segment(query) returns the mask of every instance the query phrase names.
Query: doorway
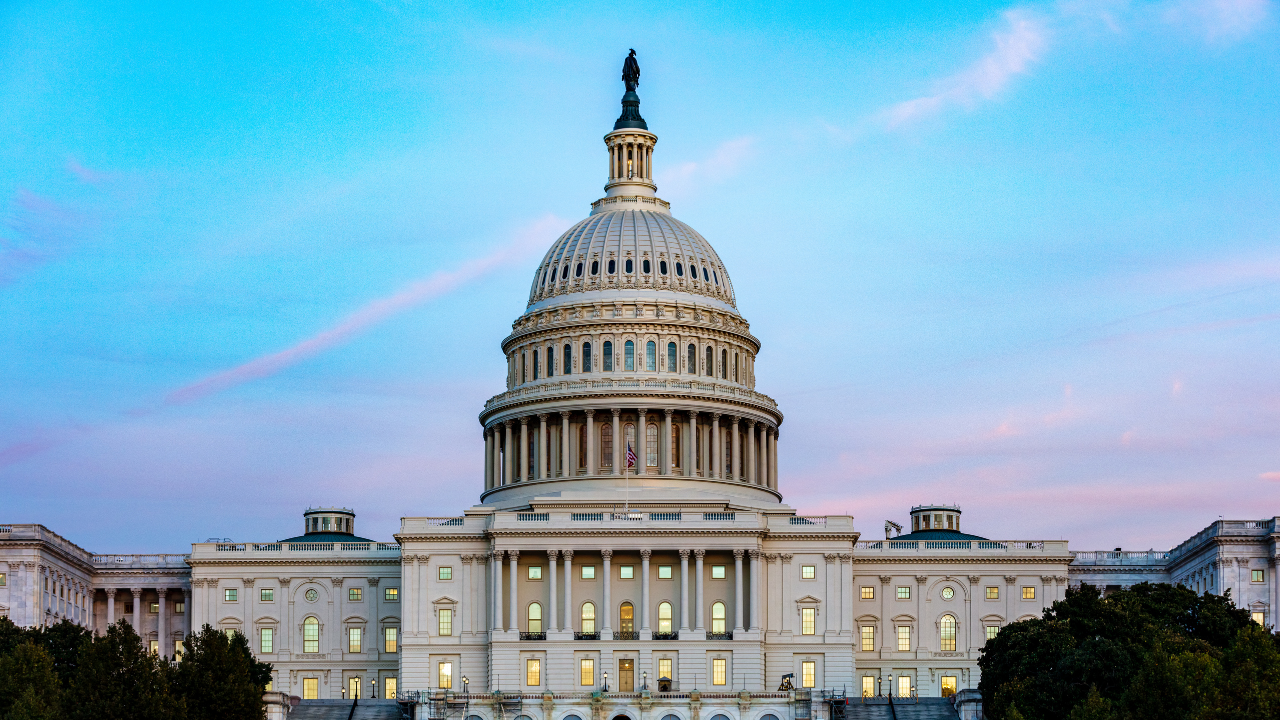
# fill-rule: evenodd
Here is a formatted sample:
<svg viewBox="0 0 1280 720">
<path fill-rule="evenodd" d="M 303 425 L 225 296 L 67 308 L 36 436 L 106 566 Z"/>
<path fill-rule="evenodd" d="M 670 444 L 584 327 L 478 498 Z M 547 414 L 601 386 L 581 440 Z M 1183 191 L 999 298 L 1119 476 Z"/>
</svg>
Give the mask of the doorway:
<svg viewBox="0 0 1280 720">
<path fill-rule="evenodd" d="M 623 692 L 634 692 L 634 659 L 619 659 L 619 666 L 618 691 Z"/>
</svg>

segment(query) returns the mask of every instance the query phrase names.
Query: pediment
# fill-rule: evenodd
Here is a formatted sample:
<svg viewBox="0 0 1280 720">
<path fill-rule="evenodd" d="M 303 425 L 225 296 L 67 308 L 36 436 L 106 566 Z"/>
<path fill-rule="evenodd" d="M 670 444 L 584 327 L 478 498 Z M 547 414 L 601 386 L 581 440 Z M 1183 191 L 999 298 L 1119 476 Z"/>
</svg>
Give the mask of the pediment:
<svg viewBox="0 0 1280 720">
<path fill-rule="evenodd" d="M 433 605 L 456 605 L 459 601 L 448 596 L 441 596 L 432 602 Z"/>
<path fill-rule="evenodd" d="M 879 617 L 874 615 L 863 615 L 854 619 L 858 622 L 879 622 Z"/>
<path fill-rule="evenodd" d="M 400 621 L 400 616 L 389 615 L 381 618 L 380 622 L 384 624 L 393 623 L 398 624 Z"/>
<path fill-rule="evenodd" d="M 368 622 L 366 618 L 362 616 L 352 615 L 347 617 L 343 621 L 344 624 L 365 624 Z"/>
<path fill-rule="evenodd" d="M 281 622 L 277 618 L 270 616 L 261 616 L 255 620 L 255 624 L 264 625 L 277 625 Z"/>
<path fill-rule="evenodd" d="M 891 618 L 895 622 L 915 622 L 915 617 L 911 615 L 906 614 L 902 614 Z"/>
<path fill-rule="evenodd" d="M 822 600 L 811 595 L 807 595 L 803 597 L 796 600 L 795 602 L 799 604 L 821 604 Z"/>
<path fill-rule="evenodd" d="M 1002 616 L 994 614 L 989 614 L 980 618 L 981 622 L 1003 622 L 1004 618 Z"/>
</svg>

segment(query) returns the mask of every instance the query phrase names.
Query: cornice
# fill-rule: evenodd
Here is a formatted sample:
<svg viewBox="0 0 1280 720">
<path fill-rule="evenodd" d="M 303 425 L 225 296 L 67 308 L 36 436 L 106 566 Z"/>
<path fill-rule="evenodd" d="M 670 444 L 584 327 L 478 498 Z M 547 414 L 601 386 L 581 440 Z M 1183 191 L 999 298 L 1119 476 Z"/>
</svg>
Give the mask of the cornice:
<svg viewBox="0 0 1280 720">
<path fill-rule="evenodd" d="M 570 390 L 559 392 L 554 388 L 545 392 L 498 400 L 507 392 L 491 398 L 477 418 L 485 428 L 508 416 L 529 414 L 527 408 L 546 405 L 549 412 L 557 411 L 568 403 L 572 410 L 591 409 L 600 410 L 618 406 L 629 407 L 636 405 L 638 399 L 643 398 L 650 408 L 674 406 L 682 412 L 693 409 L 701 414 L 728 409 L 779 428 L 784 421 L 784 416 L 772 399 L 761 393 L 752 392 L 767 400 L 754 402 L 746 398 L 701 393 L 693 394 L 682 388 L 671 390 L 655 388 L 625 388 L 616 386 L 585 392 Z"/>
<path fill-rule="evenodd" d="M 14 548 L 35 550 L 55 557 L 66 563 L 91 574 L 96 570 L 96 566 L 91 562 L 87 563 L 83 560 L 72 555 L 56 545 L 40 539 L 18 539 L 0 541 L 0 548 Z"/>
<path fill-rule="evenodd" d="M 686 336 L 710 337 L 726 340 L 745 340 L 751 351 L 758 354 L 762 345 L 761 341 L 749 332 L 748 323 L 744 320 L 741 328 L 712 324 L 708 321 L 693 321 L 683 317 L 675 317 L 674 312 L 671 317 L 635 318 L 593 318 L 558 320 L 517 329 L 505 338 L 501 345 L 504 355 L 516 347 L 542 335 L 554 337 L 605 334 L 647 333 Z M 626 301 L 617 304 L 630 305 L 666 305 L 660 302 Z M 678 309 L 684 310 L 682 303 L 673 303 Z"/>
<path fill-rule="evenodd" d="M 904 557 L 900 556 L 882 557 L 861 556 L 854 552 L 853 563 L 858 564 L 971 564 L 984 563 L 1007 564 L 1069 564 L 1072 558 L 1068 556 L 1003 556 L 999 557 L 985 556 L 916 556 Z"/>
<path fill-rule="evenodd" d="M 298 566 L 319 566 L 323 565 L 352 566 L 359 565 L 363 566 L 374 565 L 399 566 L 401 562 L 399 557 L 393 558 L 372 558 L 363 560 L 355 558 L 304 559 L 292 558 L 269 559 L 265 558 L 215 559 L 200 559 L 192 558 L 189 562 L 193 568 L 202 567 L 247 566 L 251 565 L 264 566 L 279 566 L 283 565 Z"/>
</svg>

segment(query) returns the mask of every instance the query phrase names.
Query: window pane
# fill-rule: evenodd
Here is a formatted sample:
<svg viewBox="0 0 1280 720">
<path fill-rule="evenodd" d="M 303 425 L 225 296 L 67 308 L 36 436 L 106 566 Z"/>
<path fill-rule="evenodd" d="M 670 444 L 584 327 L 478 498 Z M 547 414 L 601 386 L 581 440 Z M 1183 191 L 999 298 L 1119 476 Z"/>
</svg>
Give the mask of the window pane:
<svg viewBox="0 0 1280 720">
<path fill-rule="evenodd" d="M 319 653 L 319 624 L 317 619 L 313 616 L 304 619 L 303 630 L 304 639 L 303 644 L 303 653 Z"/>
<path fill-rule="evenodd" d="M 348 642 L 348 652 L 353 653 L 357 653 L 362 652 L 362 628 L 349 628 L 348 633 L 349 637 Z"/>
<path fill-rule="evenodd" d="M 528 632 L 533 633 L 542 633 L 542 609 L 540 604 L 535 602 L 530 604 L 528 608 Z"/>
<path fill-rule="evenodd" d="M 260 601 L 265 602 L 272 602 L 274 599 L 274 589 L 260 589 Z"/>
<path fill-rule="evenodd" d="M 672 660 L 669 658 L 660 658 L 658 666 L 658 672 L 659 678 L 665 678 L 670 679 L 672 676 Z"/>
<path fill-rule="evenodd" d="M 452 636 L 452 609 L 448 608 L 443 608 L 439 610 L 438 619 L 438 635 L 443 636 Z"/>
<path fill-rule="evenodd" d="M 603 370 L 607 372 L 613 370 L 613 347 L 611 341 L 605 341 L 603 345 Z"/>
<path fill-rule="evenodd" d="M 596 568 L 592 565 L 585 565 L 581 567 L 581 579 L 595 579 L 595 572 Z"/>
<path fill-rule="evenodd" d="M 628 565 L 621 565 L 619 568 L 619 579 L 634 579 L 634 566 Z"/>
<path fill-rule="evenodd" d="M 986 626 L 985 629 L 985 634 L 986 640 L 990 640 L 996 637 L 1000 629 L 998 626 Z"/>
<path fill-rule="evenodd" d="M 705 363 L 704 372 L 706 376 L 714 376 L 714 371 L 713 350 L 709 345 L 705 350 Z"/>
<path fill-rule="evenodd" d="M 440 567 L 438 570 L 438 579 L 443 581 L 447 581 L 452 579 L 452 567 Z"/>
<path fill-rule="evenodd" d="M 303 678 L 303 699 L 318 699 L 318 678 Z"/>
<path fill-rule="evenodd" d="M 871 697 L 875 696 L 875 678 L 872 676 L 862 676 L 862 697 Z"/>
<path fill-rule="evenodd" d="M 563 360 L 561 370 L 561 374 L 572 374 L 572 370 L 573 366 L 572 361 L 572 346 L 566 343 L 563 347 Z"/>
<path fill-rule="evenodd" d="M 624 345 L 624 371 L 635 371 L 635 350 L 633 341 L 627 340 Z"/>
<path fill-rule="evenodd" d="M 580 686 L 591 686 L 595 684 L 594 675 L 594 659 L 580 659 Z"/>
<path fill-rule="evenodd" d="M 452 689 L 452 662 L 441 662 L 438 667 L 438 679 L 437 684 L 439 689 Z"/>
<path fill-rule="evenodd" d="M 601 424 L 600 435 L 601 435 L 600 450 L 600 458 L 599 460 L 601 468 L 613 468 L 613 433 L 611 424 Z"/>
<path fill-rule="evenodd" d="M 898 678 L 898 697 L 910 697 L 911 691 L 911 677 L 907 675 L 900 675 Z"/>
<path fill-rule="evenodd" d="M 696 354 L 696 348 L 694 344 L 689 344 L 687 348 L 687 365 L 686 372 L 692 374 L 696 374 L 697 369 Z"/>
<path fill-rule="evenodd" d="M 904 652 L 911 650 L 911 630 L 910 626 L 897 626 L 898 640 L 898 650 Z"/>
<path fill-rule="evenodd" d="M 542 566 L 528 566 L 528 578 L 531 580 L 542 580 Z"/>
<path fill-rule="evenodd" d="M 391 627 L 393 628 L 384 628 L 384 652 L 391 653 L 397 652 L 397 646 L 398 632 L 397 628 Z"/>
<path fill-rule="evenodd" d="M 717 633 L 726 633 L 725 604 L 717 602 L 712 605 L 712 632 Z"/>
<path fill-rule="evenodd" d="M 1022 587 L 1022 598 L 1025 600 L 1030 600 L 1035 599 L 1035 587 Z"/>
<path fill-rule="evenodd" d="M 388 677 L 384 679 L 384 699 L 396 699 L 398 688 L 398 679 L 394 677 Z"/>
<path fill-rule="evenodd" d="M 816 683 L 816 662 L 812 661 L 804 661 L 802 664 L 802 677 L 801 679 L 803 688 L 814 688 Z"/>
<path fill-rule="evenodd" d="M 658 432 L 656 423 L 647 425 L 646 440 L 646 465 L 649 467 L 657 467 L 658 463 Z"/>
<path fill-rule="evenodd" d="M 861 626 L 861 644 L 860 649 L 863 651 L 875 651 L 875 646 L 874 640 L 875 638 L 875 626 L 864 626 Z"/>
<path fill-rule="evenodd" d="M 384 599 L 388 601 L 398 601 L 398 588 L 386 588 L 385 590 Z"/>
<path fill-rule="evenodd" d="M 672 579 L 673 570 L 672 566 L 658 566 L 658 579 Z"/>
<path fill-rule="evenodd" d="M 595 625 L 595 605 L 589 601 L 583 604 L 581 611 L 581 632 L 586 633 L 592 633 L 596 632 Z"/>
<path fill-rule="evenodd" d="M 992 600 L 999 599 L 999 587 L 986 587 L 986 598 Z"/>
<path fill-rule="evenodd" d="M 905 600 L 910 599 L 911 595 L 909 587 L 897 587 L 897 598 L 900 600 Z"/>
<path fill-rule="evenodd" d="M 661 602 L 658 608 L 658 632 L 668 633 L 672 632 L 672 607 L 670 603 L 666 602 Z"/>
<path fill-rule="evenodd" d="M 722 565 L 713 565 L 711 568 L 711 579 L 724 579 L 726 576 L 726 566 Z"/>
<path fill-rule="evenodd" d="M 646 343 L 645 369 L 652 372 L 657 371 L 656 354 L 656 344 L 653 340 Z"/>
<path fill-rule="evenodd" d="M 712 660 L 712 685 L 727 685 L 727 660 L 722 658 L 717 658 Z"/>
<path fill-rule="evenodd" d="M 260 631 L 260 653 L 274 653 L 274 630 L 271 628 L 262 628 Z"/>
<path fill-rule="evenodd" d="M 530 658 L 526 660 L 526 686 L 540 686 L 540 659 L 536 658 Z"/>
<path fill-rule="evenodd" d="M 956 650 L 956 621 L 954 617 L 950 615 L 945 615 L 941 618 L 940 625 L 940 633 L 941 651 L 952 652 Z"/>
<path fill-rule="evenodd" d="M 673 342 L 669 342 L 667 349 L 667 372 L 677 373 L 679 371 L 677 359 L 677 345 Z"/>
<path fill-rule="evenodd" d="M 862 586 L 861 589 L 861 599 L 866 600 L 873 600 L 875 596 L 874 595 L 874 586 Z"/>
<path fill-rule="evenodd" d="M 582 363 L 581 372 L 587 373 L 592 371 L 592 351 L 590 342 L 583 343 L 582 356 Z"/>
<path fill-rule="evenodd" d="M 238 599 L 238 589 L 226 589 L 224 593 L 224 600 L 227 602 L 236 602 Z"/>
<path fill-rule="evenodd" d="M 816 579 L 816 566 L 810 565 L 803 565 L 801 568 L 801 575 L 802 579 Z"/>
<path fill-rule="evenodd" d="M 802 635 L 814 635 L 816 626 L 816 608 L 802 608 Z"/>
</svg>

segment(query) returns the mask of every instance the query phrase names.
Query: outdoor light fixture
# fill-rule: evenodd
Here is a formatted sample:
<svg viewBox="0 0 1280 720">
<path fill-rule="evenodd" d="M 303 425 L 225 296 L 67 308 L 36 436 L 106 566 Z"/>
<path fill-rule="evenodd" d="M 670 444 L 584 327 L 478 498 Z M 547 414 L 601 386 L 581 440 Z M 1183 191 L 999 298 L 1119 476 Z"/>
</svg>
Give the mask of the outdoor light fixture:
<svg viewBox="0 0 1280 720">
<path fill-rule="evenodd" d="M 642 672 L 642 690 L 648 690 L 647 685 L 647 671 Z"/>
<path fill-rule="evenodd" d="M 608 692 L 608 673 L 606 670 L 603 674 L 603 685 L 602 692 Z"/>
</svg>

